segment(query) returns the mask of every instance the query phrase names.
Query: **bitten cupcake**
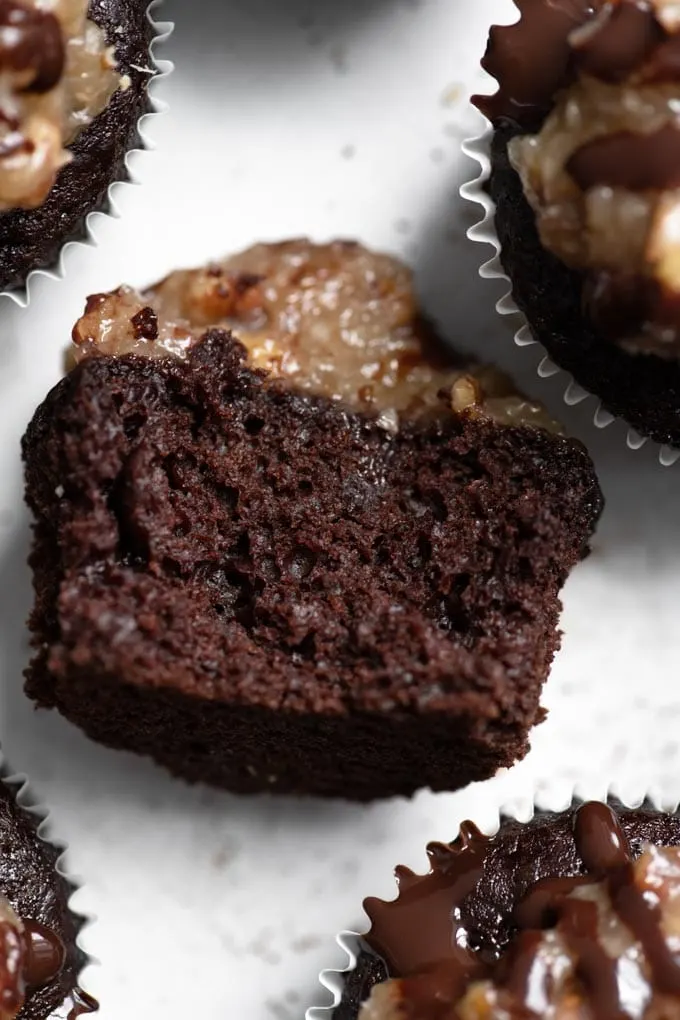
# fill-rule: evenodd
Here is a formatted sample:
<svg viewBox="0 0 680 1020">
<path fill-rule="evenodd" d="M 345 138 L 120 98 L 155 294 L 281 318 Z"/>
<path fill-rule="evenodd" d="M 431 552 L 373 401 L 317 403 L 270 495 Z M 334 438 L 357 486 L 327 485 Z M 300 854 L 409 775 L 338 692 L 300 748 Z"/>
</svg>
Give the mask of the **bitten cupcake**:
<svg viewBox="0 0 680 1020">
<path fill-rule="evenodd" d="M 148 85 L 155 72 L 149 48 L 155 33 L 147 13 L 147 0 L 0 0 L 0 71 L 4 83 L 0 97 L 0 291 L 22 288 L 31 270 L 54 267 L 66 241 L 85 237 L 85 219 L 91 211 L 107 209 L 109 185 L 127 178 L 125 159 L 129 151 L 139 145 L 138 119 L 149 110 Z"/>
<path fill-rule="evenodd" d="M 23 442 L 28 502 L 35 518 L 33 562 L 36 602 L 30 624 L 37 654 L 28 672 L 27 691 L 40 705 L 56 707 L 98 741 L 151 756 L 179 775 L 241 792 L 303 793 L 363 800 L 412 792 L 423 786 L 451 790 L 488 776 L 526 754 L 530 728 L 541 719 L 540 694 L 558 643 L 559 589 L 585 551 L 602 506 L 591 460 L 580 443 L 564 437 L 543 409 L 519 395 L 505 376 L 447 348 L 419 310 L 407 268 L 348 241 L 323 245 L 299 240 L 256 247 L 206 269 L 176 273 L 143 294 L 127 288 L 92 297 L 74 330 L 70 361 L 78 363 L 40 406 Z"/>
<path fill-rule="evenodd" d="M 25 791 L 20 784 L 7 779 L 0 767 L 0 1017 L 4 1020 L 44 1020 L 60 1018 L 71 1020 L 97 1010 L 97 1002 L 79 987 L 78 976 L 87 960 L 76 941 L 84 920 L 70 911 L 68 902 L 75 889 L 59 870 L 60 852 L 39 834 L 40 817 L 23 807 Z"/>
<path fill-rule="evenodd" d="M 529 1020 L 533 1017 L 653 1020 L 680 1016 L 680 817 L 644 806 L 633 810 L 616 803 L 588 802 L 558 814 L 539 812 L 526 824 L 504 817 L 496 836 L 486 837 L 470 822 L 464 822 L 454 843 L 429 845 L 430 872 L 422 877 L 397 868 L 399 894 L 391 903 L 369 898 L 364 904 L 372 926 L 360 943 L 356 966 L 343 974 L 343 990 L 332 1016 L 336 1020 Z"/>
<path fill-rule="evenodd" d="M 494 126 L 488 189 L 495 204 L 501 263 L 510 279 L 514 300 L 551 358 L 587 390 L 598 396 L 608 411 L 625 419 L 635 430 L 662 443 L 680 447 L 680 122 L 680 24 L 676 4 L 661 0 L 575 0 L 566 4 L 545 0 L 515 0 L 521 14 L 517 24 L 493 28 L 483 66 L 498 82 L 497 94 L 473 100 Z"/>
</svg>

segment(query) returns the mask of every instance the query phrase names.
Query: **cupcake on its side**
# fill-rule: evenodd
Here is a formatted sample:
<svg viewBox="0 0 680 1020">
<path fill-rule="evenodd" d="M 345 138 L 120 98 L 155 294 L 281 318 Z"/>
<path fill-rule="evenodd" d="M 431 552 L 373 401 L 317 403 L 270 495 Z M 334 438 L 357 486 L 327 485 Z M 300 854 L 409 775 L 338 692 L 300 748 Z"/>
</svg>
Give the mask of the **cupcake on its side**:
<svg viewBox="0 0 680 1020">
<path fill-rule="evenodd" d="M 92 297 L 73 334 L 72 360 L 79 362 L 38 409 L 24 440 L 28 503 L 35 517 L 33 633 L 37 654 L 28 672 L 27 691 L 40 705 L 56 707 L 98 741 L 152 756 L 180 776 L 245 793 L 263 791 L 368 799 L 414 792 L 423 786 L 456 790 L 525 755 L 530 728 L 541 719 L 540 694 L 558 643 L 559 588 L 584 552 L 601 508 L 601 495 L 588 454 L 579 443 L 561 436 L 543 409 L 518 395 L 507 378 L 446 349 L 419 311 L 407 268 L 350 242 L 319 245 L 299 240 L 255 248 L 204 270 L 176 273 L 143 295 L 128 288 Z"/>
<path fill-rule="evenodd" d="M 367 900 L 364 905 L 372 923 L 354 969 L 346 974 L 342 999 L 333 1014 L 334 1020 L 525 1020 L 536 1018 L 599 1020 L 673 1020 L 680 1015 L 680 816 L 642 807 L 634 810 L 613 803 L 588 802 L 558 814 L 539 812 L 526 824 L 505 817 L 496 836 L 486 837 L 467 821 L 453 844 L 434 844 L 427 848 L 432 870 L 423 877 L 398 868 L 399 895 L 394 901 Z"/>
<path fill-rule="evenodd" d="M 498 82 L 498 93 L 473 100 L 494 126 L 489 191 L 495 205 L 501 262 L 511 281 L 513 297 L 552 359 L 585 388 L 599 397 L 607 411 L 624 419 L 642 435 L 680 447 L 680 248 L 677 225 L 680 220 L 680 25 L 674 5 L 663 0 L 554 3 L 550 0 L 515 0 L 521 16 L 515 25 L 493 27 L 483 65 Z"/>
<path fill-rule="evenodd" d="M 79 987 L 78 976 L 87 961 L 76 940 L 84 920 L 70 912 L 68 901 L 75 889 L 60 872 L 58 862 L 62 853 L 38 834 L 40 820 L 34 811 L 21 806 L 22 791 L 19 785 L 3 777 L 0 769 L 0 1017 L 5 1020 L 47 1020 L 58 1017 L 72 1019 L 96 1011 L 97 1003 Z"/>
<path fill-rule="evenodd" d="M 0 291 L 23 287 L 31 270 L 53 267 L 65 242 L 85 237 L 85 218 L 91 211 L 107 209 L 109 185 L 127 178 L 125 156 L 140 143 L 137 122 L 149 110 L 148 85 L 155 72 L 150 50 L 154 30 L 147 14 L 148 0 L 0 0 L 0 71 L 4 83 L 0 99 Z"/>
</svg>

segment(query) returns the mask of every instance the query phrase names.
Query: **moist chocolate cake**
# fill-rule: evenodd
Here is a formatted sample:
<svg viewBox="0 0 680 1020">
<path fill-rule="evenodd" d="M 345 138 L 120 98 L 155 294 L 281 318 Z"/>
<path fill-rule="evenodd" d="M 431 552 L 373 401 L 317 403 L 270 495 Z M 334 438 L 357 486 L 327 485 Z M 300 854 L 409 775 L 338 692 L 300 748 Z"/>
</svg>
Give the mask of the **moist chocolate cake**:
<svg viewBox="0 0 680 1020">
<path fill-rule="evenodd" d="M 474 100 L 494 126 L 489 191 L 495 205 L 501 262 L 511 281 L 514 300 L 551 358 L 600 399 L 608 411 L 627 420 L 641 435 L 676 446 L 680 445 L 680 278 L 677 274 L 675 230 L 680 178 L 680 133 L 677 111 L 680 98 L 680 26 L 663 0 L 576 1 L 557 5 L 548 0 L 515 0 L 521 16 L 516 24 L 493 28 L 483 65 L 499 83 L 498 94 Z"/>
<path fill-rule="evenodd" d="M 174 274 L 143 295 L 126 288 L 93 297 L 74 331 L 73 368 L 39 407 L 23 441 L 27 500 L 35 518 L 32 558 L 36 600 L 30 623 L 36 654 L 27 674 L 27 693 L 42 706 L 55 707 L 99 742 L 151 756 L 178 775 L 245 793 L 267 791 L 366 799 L 411 793 L 422 786 L 450 790 L 487 777 L 526 754 L 529 729 L 542 718 L 540 692 L 558 643 L 559 588 L 584 552 L 601 508 L 601 494 L 585 448 L 559 434 L 543 409 L 517 395 L 502 375 L 448 352 L 418 312 L 409 270 L 356 244 L 296 241 L 256 247 L 208 269 Z"/>
<path fill-rule="evenodd" d="M 17 803 L 18 785 L 0 776 L 0 1016 L 5 1020 L 45 1020 L 58 1017 L 69 1020 L 97 1010 L 97 1003 L 78 987 L 78 976 L 87 959 L 75 942 L 84 920 L 70 912 L 68 904 L 74 888 L 58 871 L 59 851 L 38 835 L 39 817 Z"/>
<path fill-rule="evenodd" d="M 397 868 L 399 894 L 391 903 L 369 898 L 364 905 L 372 923 L 355 967 L 347 973 L 341 1002 L 332 1013 L 335 1020 L 528 1020 L 532 1017 L 636 1018 L 676 1017 L 680 1011 L 680 957 L 677 940 L 680 887 L 680 817 L 644 806 L 637 809 L 591 801 L 558 814 L 540 811 L 528 824 L 505 818 L 494 837 L 483 836 L 470 821 L 462 824 L 459 837 L 451 844 L 429 845 L 430 872 L 423 877 Z"/>
<path fill-rule="evenodd" d="M 85 219 L 90 212 L 108 208 L 108 188 L 114 181 L 128 179 L 124 157 L 141 143 L 137 128 L 138 119 L 149 110 L 148 85 L 154 73 L 150 52 L 153 30 L 147 14 L 148 0 L 88 0 L 56 0 L 50 5 L 31 0 L 0 0 L 0 68 L 7 86 L 0 101 L 2 120 L 0 162 L 0 290 L 22 287 L 32 269 L 53 267 L 65 242 L 84 237 Z"/>
</svg>

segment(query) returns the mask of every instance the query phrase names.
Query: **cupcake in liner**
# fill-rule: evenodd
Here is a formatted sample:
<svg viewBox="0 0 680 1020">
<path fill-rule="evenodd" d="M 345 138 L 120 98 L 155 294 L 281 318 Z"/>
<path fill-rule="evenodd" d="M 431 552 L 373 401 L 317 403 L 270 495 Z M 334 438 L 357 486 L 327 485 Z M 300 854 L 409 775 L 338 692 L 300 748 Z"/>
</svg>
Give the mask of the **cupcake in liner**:
<svg viewBox="0 0 680 1020">
<path fill-rule="evenodd" d="M 496 248 L 496 256 L 479 270 L 483 277 L 505 279 L 511 290 L 497 303 L 500 314 L 522 313 L 526 322 L 515 335 L 519 346 L 539 341 L 549 355 L 540 364 L 539 375 L 546 377 L 563 370 L 572 375 L 563 399 L 573 405 L 594 394 L 600 401 L 593 420 L 601 428 L 620 417 L 629 425 L 628 446 L 637 450 L 650 438 L 661 445 L 659 460 L 669 466 L 680 456 L 680 283 L 676 224 L 679 218 L 680 127 L 677 117 L 680 77 L 671 57 L 680 45 L 678 26 L 661 0 L 645 4 L 631 2 L 554 4 L 547 0 L 515 0 L 520 19 L 511 25 L 493 26 L 483 66 L 489 74 L 487 94 L 473 99 L 490 124 L 480 136 L 466 143 L 466 153 L 480 164 L 480 175 L 461 190 L 464 197 L 482 206 L 483 216 L 468 236 Z"/>
<path fill-rule="evenodd" d="M 651 799 L 620 798 L 612 792 L 597 800 L 534 804 L 529 813 L 500 811 L 494 835 L 484 835 L 471 820 L 462 823 L 454 843 L 432 843 L 426 848 L 431 870 L 422 876 L 402 867 L 396 869 L 398 895 L 391 901 L 369 898 L 363 904 L 371 924 L 365 935 L 344 931 L 336 940 L 349 959 L 344 969 L 321 972 L 320 982 L 333 996 L 332 1004 L 308 1009 L 305 1020 L 488 1020 L 538 1016 L 631 1017 L 636 1019 L 677 1016 L 680 1005 L 680 957 L 677 940 L 680 887 L 680 815 L 675 804 L 661 808 Z"/>
<path fill-rule="evenodd" d="M 139 122 L 156 108 L 148 90 L 153 80 L 171 69 L 154 58 L 153 47 L 168 35 L 171 26 L 155 22 L 147 0 L 4 0 L 0 4 L 0 68 L 5 84 L 0 101 L 0 291 L 22 304 L 27 303 L 30 274 L 39 271 L 62 275 L 64 245 L 76 241 L 92 241 L 87 219 L 92 212 L 114 213 L 110 190 L 113 184 L 132 180 L 126 163 L 129 153 L 144 146 Z"/>
<path fill-rule="evenodd" d="M 24 777 L 10 773 L 0 753 L 0 1017 L 4 1020 L 46 1020 L 50 1018 L 69 1020 L 97 1011 L 99 1003 L 79 987 L 79 975 L 90 960 L 79 944 L 81 931 L 88 921 L 71 910 L 69 903 L 78 887 L 64 870 L 64 848 L 53 844 L 46 829 L 47 812 L 35 800 Z"/>
</svg>

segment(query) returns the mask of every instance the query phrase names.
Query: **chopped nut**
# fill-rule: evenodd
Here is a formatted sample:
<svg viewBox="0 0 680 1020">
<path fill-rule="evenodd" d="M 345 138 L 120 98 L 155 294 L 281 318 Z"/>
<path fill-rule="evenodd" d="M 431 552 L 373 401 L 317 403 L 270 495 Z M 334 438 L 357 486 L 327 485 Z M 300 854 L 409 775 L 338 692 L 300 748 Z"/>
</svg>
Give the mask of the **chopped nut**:
<svg viewBox="0 0 680 1020">
<path fill-rule="evenodd" d="M 454 412 L 460 413 L 479 405 L 483 396 L 479 383 L 471 375 L 462 375 L 455 380 L 451 388 L 451 406 Z"/>
<path fill-rule="evenodd" d="M 397 432 L 400 418 L 438 417 L 452 412 L 491 417 L 506 424 L 556 428 L 542 409 L 518 395 L 508 377 L 483 366 L 461 370 L 429 357 L 432 338 L 417 309 L 410 270 L 393 259 L 346 242 L 315 246 L 304 239 L 277 244 L 256 246 L 219 264 L 196 270 L 175 272 L 143 294 L 126 287 L 91 298 L 73 333 L 74 361 L 96 354 L 183 358 L 209 327 L 232 331 L 247 351 L 250 367 L 268 373 L 269 380 L 281 379 L 300 390 L 316 393 L 372 416 L 385 431 Z"/>
</svg>

